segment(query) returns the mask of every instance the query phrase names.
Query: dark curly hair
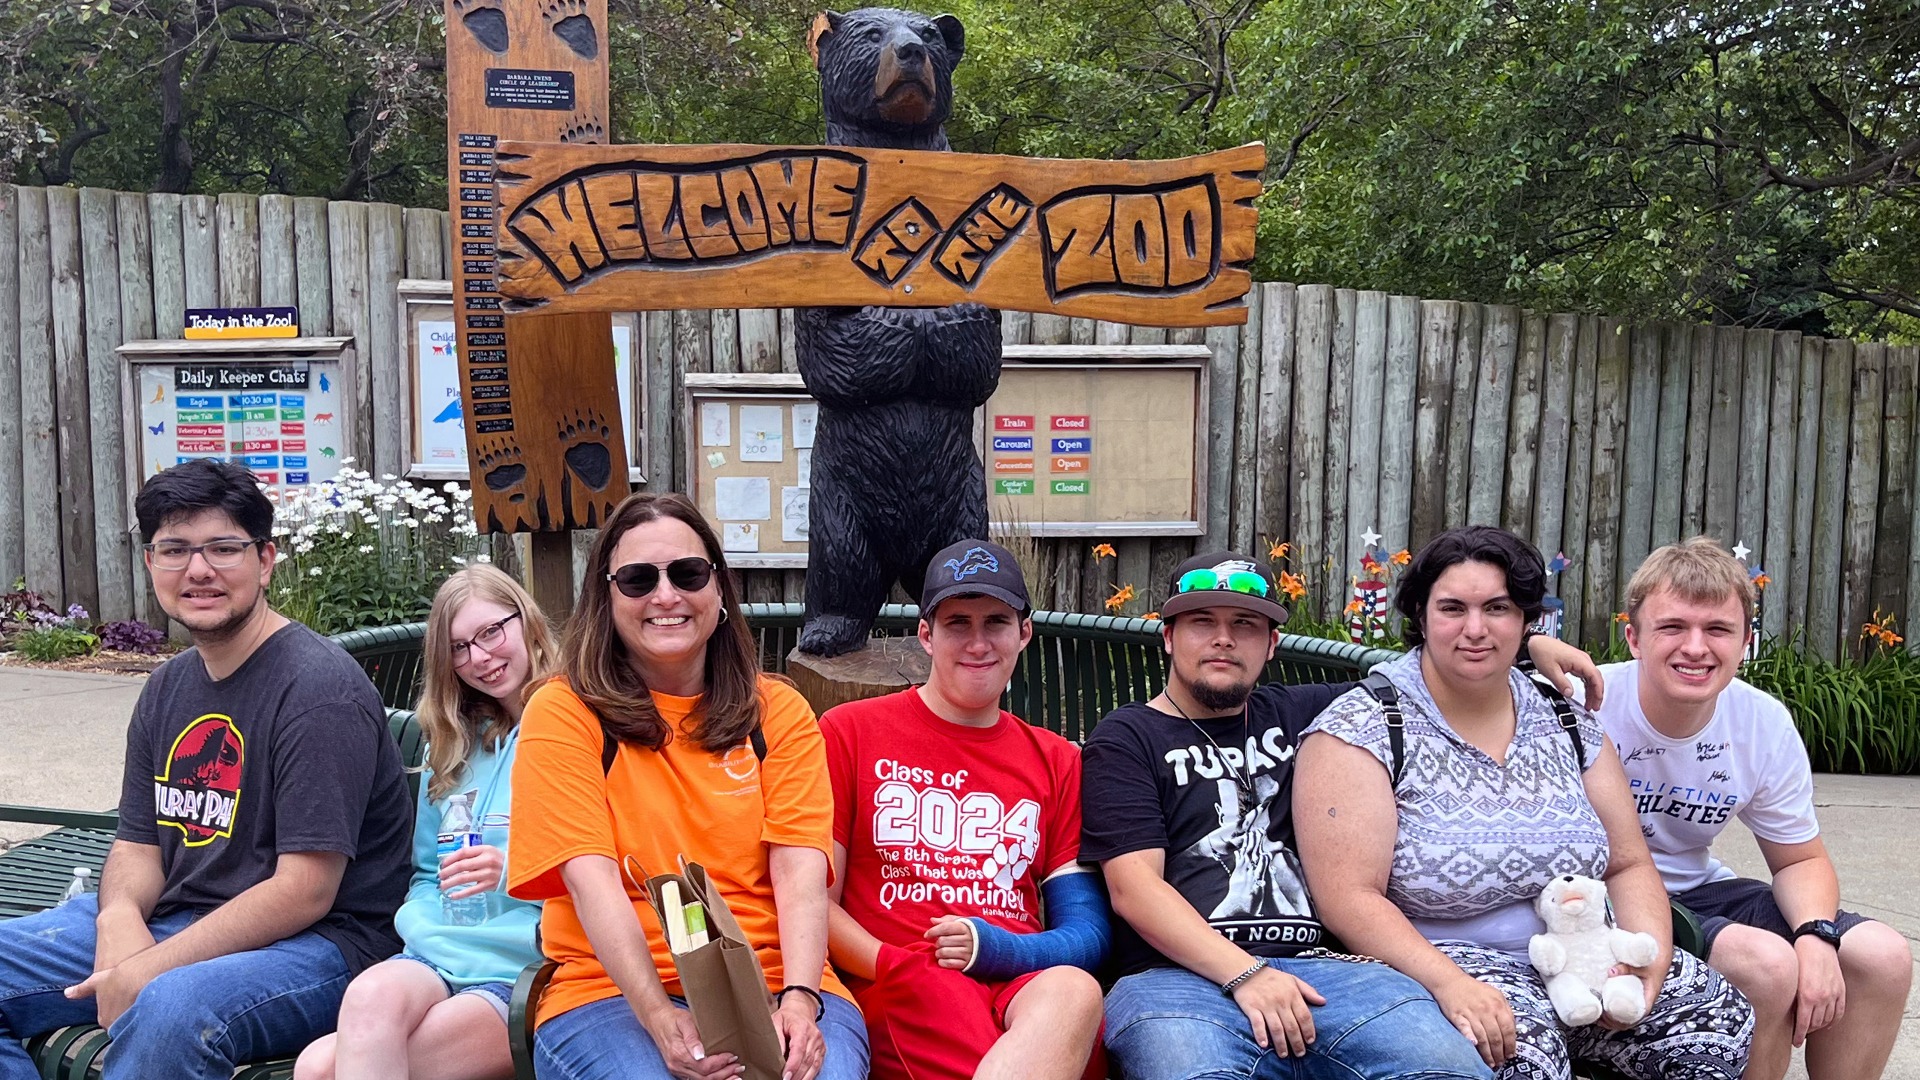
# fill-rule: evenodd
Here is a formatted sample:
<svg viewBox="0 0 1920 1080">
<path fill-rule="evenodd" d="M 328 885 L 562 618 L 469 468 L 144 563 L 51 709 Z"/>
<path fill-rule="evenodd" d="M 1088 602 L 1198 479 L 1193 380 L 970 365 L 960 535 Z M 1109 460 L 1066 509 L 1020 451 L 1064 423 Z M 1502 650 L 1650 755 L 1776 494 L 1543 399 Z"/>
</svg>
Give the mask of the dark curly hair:
<svg viewBox="0 0 1920 1080">
<path fill-rule="evenodd" d="M 1464 562 L 1477 562 L 1499 567 L 1506 577 L 1508 597 L 1519 606 L 1527 623 L 1531 623 L 1539 617 L 1546 588 L 1546 571 L 1541 554 L 1530 542 L 1506 530 L 1490 526 L 1467 526 L 1448 530 L 1434 537 L 1415 554 L 1401 578 L 1394 605 L 1404 618 L 1403 636 L 1408 646 L 1419 646 L 1425 641 L 1421 626 L 1430 593 L 1437 579 L 1449 568 Z"/>
</svg>

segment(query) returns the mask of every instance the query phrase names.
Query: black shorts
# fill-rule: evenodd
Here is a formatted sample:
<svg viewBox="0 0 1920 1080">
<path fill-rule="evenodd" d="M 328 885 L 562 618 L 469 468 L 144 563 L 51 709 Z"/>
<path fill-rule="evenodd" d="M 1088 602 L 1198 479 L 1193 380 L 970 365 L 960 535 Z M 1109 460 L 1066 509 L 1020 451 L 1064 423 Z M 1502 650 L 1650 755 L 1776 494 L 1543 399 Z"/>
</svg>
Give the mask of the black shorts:
<svg viewBox="0 0 1920 1080">
<path fill-rule="evenodd" d="M 1721 930 L 1734 923 L 1771 931 L 1790 941 L 1793 930 L 1776 903 L 1770 883 L 1747 878 L 1733 878 L 1707 883 L 1673 898 L 1698 916 L 1702 926 L 1707 956 L 1711 956 L 1713 943 Z M 1853 912 L 1840 909 L 1834 921 L 1838 932 L 1843 935 L 1854 927 L 1872 920 Z"/>
</svg>

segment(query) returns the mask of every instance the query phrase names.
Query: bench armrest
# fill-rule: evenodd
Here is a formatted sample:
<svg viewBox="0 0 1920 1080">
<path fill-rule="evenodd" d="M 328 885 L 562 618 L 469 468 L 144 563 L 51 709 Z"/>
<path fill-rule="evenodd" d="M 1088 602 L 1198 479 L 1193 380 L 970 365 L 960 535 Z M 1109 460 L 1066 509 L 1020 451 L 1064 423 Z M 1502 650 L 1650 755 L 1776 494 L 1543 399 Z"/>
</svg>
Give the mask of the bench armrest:
<svg viewBox="0 0 1920 1080">
<path fill-rule="evenodd" d="M 68 827 L 111 830 L 117 827 L 117 811 L 87 811 L 31 806 L 0 804 L 0 821 Z"/>
<path fill-rule="evenodd" d="M 511 1054 L 517 1080 L 535 1080 L 533 1049 L 535 1014 L 539 1000 L 558 967 L 557 963 L 547 960 L 524 967 L 514 986 L 507 1023 Z"/>
</svg>

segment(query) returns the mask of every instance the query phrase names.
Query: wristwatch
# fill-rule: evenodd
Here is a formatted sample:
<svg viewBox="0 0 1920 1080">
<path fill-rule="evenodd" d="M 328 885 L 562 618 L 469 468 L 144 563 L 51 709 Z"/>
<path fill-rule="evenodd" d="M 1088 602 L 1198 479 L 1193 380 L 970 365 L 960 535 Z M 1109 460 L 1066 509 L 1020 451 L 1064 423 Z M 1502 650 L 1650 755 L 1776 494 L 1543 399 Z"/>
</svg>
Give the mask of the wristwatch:
<svg viewBox="0 0 1920 1080">
<path fill-rule="evenodd" d="M 1791 940 L 1797 941 L 1801 937 L 1811 935 L 1838 949 L 1841 943 L 1841 934 L 1833 921 L 1825 919 L 1813 919 L 1794 929 Z"/>
</svg>

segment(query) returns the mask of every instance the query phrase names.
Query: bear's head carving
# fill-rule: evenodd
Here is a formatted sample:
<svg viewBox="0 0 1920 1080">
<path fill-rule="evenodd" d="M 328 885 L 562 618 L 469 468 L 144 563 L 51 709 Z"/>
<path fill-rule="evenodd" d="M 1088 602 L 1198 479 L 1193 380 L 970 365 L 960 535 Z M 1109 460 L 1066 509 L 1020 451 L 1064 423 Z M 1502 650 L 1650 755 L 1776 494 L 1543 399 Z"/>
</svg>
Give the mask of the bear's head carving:
<svg viewBox="0 0 1920 1080">
<path fill-rule="evenodd" d="M 951 75 L 964 53 L 964 28 L 953 15 L 928 16 L 892 8 L 864 8 L 845 14 L 824 11 L 815 20 L 809 35 L 809 49 L 820 75 L 830 144 L 921 149 L 945 149 L 941 126 L 950 114 L 953 97 Z"/>
</svg>

